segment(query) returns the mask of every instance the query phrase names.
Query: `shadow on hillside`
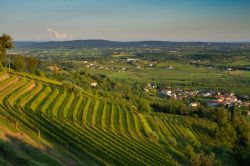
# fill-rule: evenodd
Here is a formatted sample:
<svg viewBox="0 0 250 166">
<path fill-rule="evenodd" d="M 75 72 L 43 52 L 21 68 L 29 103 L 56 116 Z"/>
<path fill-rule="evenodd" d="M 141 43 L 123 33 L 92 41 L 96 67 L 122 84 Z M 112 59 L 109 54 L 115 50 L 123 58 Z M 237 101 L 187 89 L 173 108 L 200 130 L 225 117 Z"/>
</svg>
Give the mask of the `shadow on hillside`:
<svg viewBox="0 0 250 166">
<path fill-rule="evenodd" d="M 53 158 L 52 158 L 45 153 L 41 150 L 27 143 L 22 140 L 11 135 L 6 135 L 7 141 L 0 140 L 0 156 L 5 162 L 10 164 L 13 165 L 38 165 L 35 163 L 41 163 L 47 165 L 53 165 L 57 166 L 58 165 L 63 165 Z"/>
</svg>

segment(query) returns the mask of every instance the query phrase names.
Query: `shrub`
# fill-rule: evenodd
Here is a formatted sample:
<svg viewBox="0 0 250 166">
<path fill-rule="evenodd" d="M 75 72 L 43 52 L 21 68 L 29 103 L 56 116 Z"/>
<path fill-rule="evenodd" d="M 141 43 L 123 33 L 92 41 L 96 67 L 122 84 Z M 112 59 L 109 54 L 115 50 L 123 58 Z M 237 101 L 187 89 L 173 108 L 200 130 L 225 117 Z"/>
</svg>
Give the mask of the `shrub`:
<svg viewBox="0 0 250 166">
<path fill-rule="evenodd" d="M 140 112 L 144 112 L 147 113 L 151 112 L 151 109 L 149 101 L 145 99 L 141 98 L 140 97 L 138 105 L 138 109 Z"/>
<path fill-rule="evenodd" d="M 211 153 L 210 155 L 206 155 L 204 152 L 200 152 L 202 153 L 196 154 L 191 158 L 190 165 L 195 166 L 217 166 L 222 164 L 216 159 L 216 157 L 215 153 Z"/>
<path fill-rule="evenodd" d="M 191 145 L 187 145 L 184 149 L 184 153 L 186 157 L 187 156 L 189 158 L 193 157 L 194 155 L 195 157 L 195 153 L 193 147 Z"/>
<path fill-rule="evenodd" d="M 169 144 L 173 146 L 174 147 L 176 147 L 177 143 L 175 138 L 173 137 L 168 137 L 168 140 Z"/>
<path fill-rule="evenodd" d="M 63 81 L 62 84 L 63 88 L 71 92 L 73 92 L 77 94 L 79 94 L 81 92 L 81 88 L 74 84 L 68 81 Z"/>
<path fill-rule="evenodd" d="M 39 76 L 45 77 L 45 73 L 38 69 L 35 69 L 35 73 L 38 77 Z"/>
</svg>

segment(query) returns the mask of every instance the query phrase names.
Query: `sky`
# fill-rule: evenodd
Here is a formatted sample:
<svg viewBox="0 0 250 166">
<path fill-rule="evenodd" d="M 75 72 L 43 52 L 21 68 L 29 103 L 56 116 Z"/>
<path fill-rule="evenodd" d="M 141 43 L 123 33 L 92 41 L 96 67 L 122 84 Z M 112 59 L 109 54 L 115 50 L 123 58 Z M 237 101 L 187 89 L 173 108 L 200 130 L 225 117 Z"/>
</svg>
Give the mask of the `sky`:
<svg viewBox="0 0 250 166">
<path fill-rule="evenodd" d="M 0 33 L 5 33 L 9 34 L 17 41 L 43 41 L 60 40 L 97 39 L 120 41 L 162 40 L 163 41 L 226 41 L 231 42 L 250 41 L 250 0 L 0 0 Z"/>
</svg>

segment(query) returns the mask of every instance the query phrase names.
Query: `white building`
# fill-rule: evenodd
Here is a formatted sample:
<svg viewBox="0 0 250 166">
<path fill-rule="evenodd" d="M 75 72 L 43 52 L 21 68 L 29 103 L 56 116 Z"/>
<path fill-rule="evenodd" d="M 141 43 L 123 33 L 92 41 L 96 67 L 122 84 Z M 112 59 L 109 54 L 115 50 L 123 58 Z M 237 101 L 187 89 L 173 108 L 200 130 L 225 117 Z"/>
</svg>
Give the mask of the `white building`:
<svg viewBox="0 0 250 166">
<path fill-rule="evenodd" d="M 97 82 L 92 82 L 91 85 L 92 87 L 96 87 L 98 85 Z"/>
</svg>

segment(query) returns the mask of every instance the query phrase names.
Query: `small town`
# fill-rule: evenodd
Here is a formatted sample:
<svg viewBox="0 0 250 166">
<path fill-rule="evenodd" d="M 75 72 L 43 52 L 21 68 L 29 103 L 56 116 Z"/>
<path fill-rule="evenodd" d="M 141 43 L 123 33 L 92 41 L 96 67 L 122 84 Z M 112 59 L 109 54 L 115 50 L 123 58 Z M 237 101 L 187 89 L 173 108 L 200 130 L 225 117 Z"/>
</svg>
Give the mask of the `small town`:
<svg viewBox="0 0 250 166">
<path fill-rule="evenodd" d="M 144 92 L 150 93 L 155 92 L 169 99 L 178 100 L 182 101 L 186 99 L 191 99 L 189 105 L 192 107 L 197 107 L 201 104 L 198 100 L 205 100 L 208 107 L 215 107 L 224 106 L 229 108 L 230 107 L 234 105 L 238 107 L 250 107 L 250 102 L 249 97 L 248 95 L 242 96 L 238 95 L 234 93 L 224 93 L 216 91 L 208 90 L 202 89 L 204 90 L 184 90 L 179 88 L 175 89 L 170 87 L 163 89 L 158 89 L 156 85 L 157 84 L 149 83 L 148 85 L 143 88 Z M 250 116 L 250 111 L 249 114 Z"/>
</svg>

